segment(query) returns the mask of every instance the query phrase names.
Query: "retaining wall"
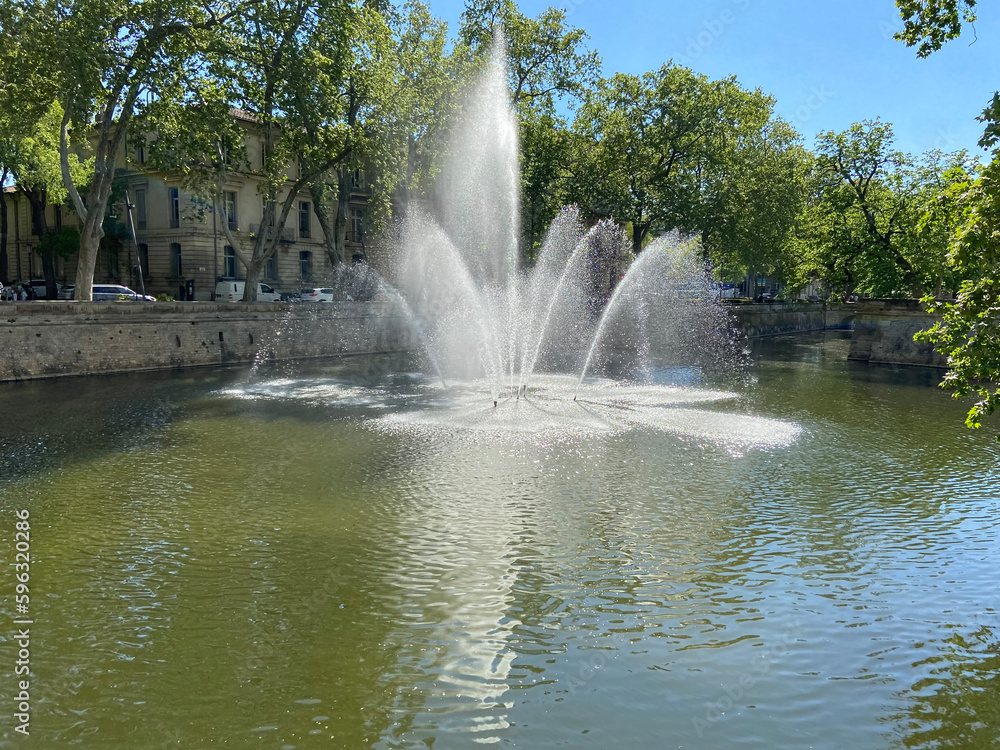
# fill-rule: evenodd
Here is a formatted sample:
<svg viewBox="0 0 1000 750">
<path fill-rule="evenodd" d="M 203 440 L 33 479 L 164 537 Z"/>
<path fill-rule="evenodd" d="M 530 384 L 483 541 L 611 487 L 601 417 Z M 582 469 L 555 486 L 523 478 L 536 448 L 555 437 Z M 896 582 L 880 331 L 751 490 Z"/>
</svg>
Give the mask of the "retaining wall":
<svg viewBox="0 0 1000 750">
<path fill-rule="evenodd" d="M 918 300 L 865 300 L 858 303 L 849 356 L 849 360 L 880 364 L 900 364 L 947 368 L 947 359 L 934 349 L 932 344 L 913 341 L 914 334 L 930 327 L 941 318 L 925 311 Z"/>
<path fill-rule="evenodd" d="M 746 335 L 751 338 L 758 338 L 795 333 L 815 332 L 834 329 L 851 330 L 856 309 L 856 305 L 826 305 L 822 303 L 769 303 L 771 304 L 729 305 L 729 309 Z"/>
<path fill-rule="evenodd" d="M 0 382 L 49 377 L 248 363 L 261 353 L 276 359 L 314 358 L 341 355 L 405 351 L 420 348 L 415 334 L 391 305 L 376 303 L 266 304 L 75 302 L 0 303 Z M 947 367 L 945 359 L 928 344 L 913 342 L 913 334 L 932 326 L 936 319 L 912 300 L 870 300 L 848 305 L 798 304 L 734 305 L 729 309 L 750 338 L 836 329 L 854 329 L 849 358 L 862 362 Z"/>
<path fill-rule="evenodd" d="M 244 363 L 252 362 L 259 352 L 277 359 L 290 359 L 398 351 L 416 348 L 411 330 L 391 307 L 377 303 L 323 303 L 319 305 L 186 303 L 70 302 L 0 303 L 0 382 L 36 378 Z"/>
</svg>

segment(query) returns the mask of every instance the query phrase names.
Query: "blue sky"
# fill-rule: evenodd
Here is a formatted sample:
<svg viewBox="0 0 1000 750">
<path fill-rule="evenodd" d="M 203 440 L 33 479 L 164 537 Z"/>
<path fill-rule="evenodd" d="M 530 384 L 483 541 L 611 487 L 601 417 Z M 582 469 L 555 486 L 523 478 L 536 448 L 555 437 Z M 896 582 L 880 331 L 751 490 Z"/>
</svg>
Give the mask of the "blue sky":
<svg viewBox="0 0 1000 750">
<path fill-rule="evenodd" d="M 612 4 L 595 0 L 519 0 L 520 11 L 533 16 L 550 5 L 569 9 L 569 23 L 588 31 L 591 47 L 601 53 L 606 76 L 618 71 L 637 74 L 656 69 L 671 58 L 713 78 L 735 74 L 746 88 L 759 88 L 775 96 L 777 113 L 794 123 L 809 145 L 817 132 L 845 129 L 858 120 L 880 118 L 893 124 L 899 149 L 916 153 L 936 148 L 948 151 L 964 148 L 980 153 L 976 145 L 983 129 L 976 119 L 1000 85 L 1000 10 L 994 2 L 982 3 L 975 45 L 971 29 L 926 60 L 918 60 L 914 50 L 891 38 L 903 26 L 892 0 L 703 0 L 646 2 L 622 0 Z M 463 0 L 430 0 L 434 14 L 448 21 L 455 34 Z"/>
</svg>

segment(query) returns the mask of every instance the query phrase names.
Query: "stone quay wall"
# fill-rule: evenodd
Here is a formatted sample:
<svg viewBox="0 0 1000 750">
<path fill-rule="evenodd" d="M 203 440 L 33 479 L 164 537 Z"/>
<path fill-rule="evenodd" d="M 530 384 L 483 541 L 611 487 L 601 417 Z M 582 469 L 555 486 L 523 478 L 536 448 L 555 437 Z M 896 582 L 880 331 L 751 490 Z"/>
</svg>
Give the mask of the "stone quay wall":
<svg viewBox="0 0 1000 750">
<path fill-rule="evenodd" d="M 259 356 L 282 360 L 419 350 L 419 341 L 413 330 L 391 305 L 374 302 L 303 304 L 136 303 L 120 302 L 83 303 L 67 302 L 0 303 L 0 382 L 51 377 L 250 363 Z M 936 319 L 913 300 L 868 300 L 849 305 L 798 304 L 734 305 L 729 308 L 740 327 L 752 338 L 830 330 L 853 330 L 849 359 L 860 362 L 945 367 L 947 362 L 929 344 L 913 342 L 913 334 L 932 326 Z"/>
<path fill-rule="evenodd" d="M 730 305 L 726 308 L 733 314 L 740 327 L 749 338 L 759 338 L 796 333 L 816 332 L 827 330 L 852 330 L 857 305 L 827 305 L 823 303 L 768 303 L 766 304 Z"/>
<path fill-rule="evenodd" d="M 925 311 L 919 300 L 876 299 L 847 304 L 825 305 L 821 303 L 733 305 L 730 309 L 742 330 L 752 339 L 786 334 L 833 330 L 852 330 L 849 360 L 874 364 L 887 364 L 947 368 L 947 361 L 931 344 L 913 341 L 914 334 L 931 327 L 940 317 Z"/>
<path fill-rule="evenodd" d="M 283 360 L 413 350 L 418 342 L 405 321 L 389 305 L 362 302 L 305 304 L 132 303 L 126 302 L 75 303 L 67 302 L 0 303 L 0 382 L 51 377 L 252 363 L 259 356 Z"/>
<path fill-rule="evenodd" d="M 947 359 L 933 348 L 933 344 L 913 341 L 913 335 L 932 326 L 941 318 L 925 311 L 918 300 L 864 300 L 856 304 L 857 309 L 849 354 L 849 360 L 879 364 L 893 364 L 947 368 Z"/>
</svg>

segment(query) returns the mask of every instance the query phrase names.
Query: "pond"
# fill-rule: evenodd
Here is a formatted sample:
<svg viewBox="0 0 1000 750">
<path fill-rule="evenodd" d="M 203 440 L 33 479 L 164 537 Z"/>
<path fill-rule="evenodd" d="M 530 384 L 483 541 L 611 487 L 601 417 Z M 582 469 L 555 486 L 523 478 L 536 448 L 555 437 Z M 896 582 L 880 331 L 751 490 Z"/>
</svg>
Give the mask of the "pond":
<svg viewBox="0 0 1000 750">
<path fill-rule="evenodd" d="M 829 333 L 761 343 L 750 383 L 720 387 L 681 371 L 662 371 L 651 388 L 680 384 L 670 405 L 643 406 L 640 390 L 570 403 L 538 393 L 494 407 L 473 386 L 449 394 L 406 361 L 366 358 L 261 371 L 221 370 L 92 378 L 4 385 L 0 390 L 0 533 L 8 572 L 3 583 L 2 747 L 21 746 L 11 721 L 16 656 L 13 549 L 17 509 L 30 512 L 31 747 L 466 748 L 478 743 L 521 748 L 802 748 L 991 747 L 1000 744 L 997 556 L 1000 551 L 1000 452 L 989 433 L 964 430 L 961 405 L 936 388 L 938 371 L 849 365 L 845 338 Z"/>
</svg>

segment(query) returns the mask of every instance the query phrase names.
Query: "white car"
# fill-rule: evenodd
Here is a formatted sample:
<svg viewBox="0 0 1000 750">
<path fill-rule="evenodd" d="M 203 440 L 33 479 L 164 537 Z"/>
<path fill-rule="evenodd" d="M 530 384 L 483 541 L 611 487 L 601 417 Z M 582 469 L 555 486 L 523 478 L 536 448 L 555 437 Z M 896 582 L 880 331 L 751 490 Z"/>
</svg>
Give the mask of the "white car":
<svg viewBox="0 0 1000 750">
<path fill-rule="evenodd" d="M 245 288 L 245 281 L 231 280 L 217 282 L 215 297 L 215 302 L 238 302 L 242 300 Z M 257 302 L 281 302 L 281 296 L 274 288 L 264 283 L 258 283 Z"/>
<path fill-rule="evenodd" d="M 92 288 L 92 297 L 93 301 L 113 301 L 120 300 L 143 301 L 155 301 L 154 297 L 147 295 L 143 296 L 127 287 L 121 285 L 101 284 L 95 284 Z"/>
<path fill-rule="evenodd" d="M 300 299 L 304 302 L 330 302 L 334 301 L 334 292 L 333 288 L 305 288 L 300 290 Z"/>
</svg>

